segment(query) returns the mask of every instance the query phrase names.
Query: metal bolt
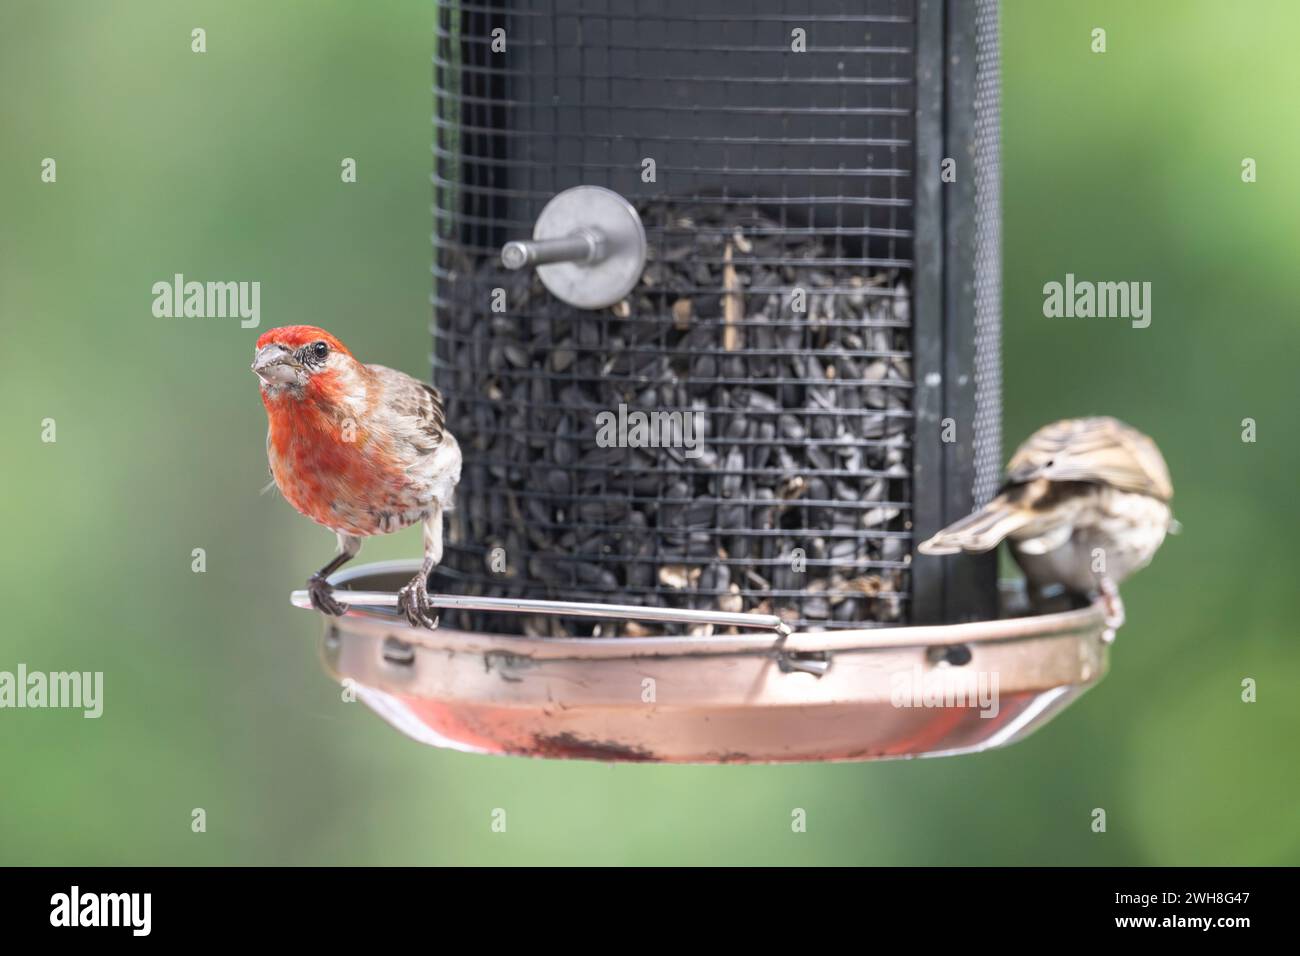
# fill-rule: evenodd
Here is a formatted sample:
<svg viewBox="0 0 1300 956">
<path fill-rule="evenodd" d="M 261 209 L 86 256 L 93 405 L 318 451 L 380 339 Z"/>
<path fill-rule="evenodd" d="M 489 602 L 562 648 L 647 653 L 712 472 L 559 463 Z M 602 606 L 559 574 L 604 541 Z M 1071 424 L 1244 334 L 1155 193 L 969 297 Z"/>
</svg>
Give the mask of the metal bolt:
<svg viewBox="0 0 1300 956">
<path fill-rule="evenodd" d="M 607 244 L 603 235 L 595 229 L 581 229 L 570 235 L 554 239 L 510 241 L 502 248 L 501 260 L 506 269 L 517 270 L 525 267 L 560 262 L 570 262 L 590 264 L 598 262 L 604 258 Z"/>
</svg>

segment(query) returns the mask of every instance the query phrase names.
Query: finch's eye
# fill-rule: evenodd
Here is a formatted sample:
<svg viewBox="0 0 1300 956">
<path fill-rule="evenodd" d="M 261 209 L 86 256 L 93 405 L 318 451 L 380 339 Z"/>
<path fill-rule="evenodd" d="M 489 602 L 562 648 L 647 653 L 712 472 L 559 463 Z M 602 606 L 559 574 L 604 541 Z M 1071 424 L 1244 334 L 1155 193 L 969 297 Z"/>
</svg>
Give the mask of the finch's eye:
<svg viewBox="0 0 1300 956">
<path fill-rule="evenodd" d="M 316 360 L 321 361 L 325 360 L 329 352 L 329 346 L 323 341 L 318 341 L 311 346 L 311 351 L 312 355 Z"/>
</svg>

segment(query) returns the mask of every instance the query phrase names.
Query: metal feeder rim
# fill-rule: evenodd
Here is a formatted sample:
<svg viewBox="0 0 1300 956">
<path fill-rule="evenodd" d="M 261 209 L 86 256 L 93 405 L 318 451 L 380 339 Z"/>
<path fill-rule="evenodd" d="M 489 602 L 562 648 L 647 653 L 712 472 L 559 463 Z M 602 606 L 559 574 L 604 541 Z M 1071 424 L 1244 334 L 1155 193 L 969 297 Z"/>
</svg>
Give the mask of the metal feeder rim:
<svg viewBox="0 0 1300 956">
<path fill-rule="evenodd" d="M 500 651 L 525 654 L 536 659 L 602 659 L 679 656 L 707 656 L 779 652 L 790 654 L 987 643 L 1079 634 L 1106 630 L 1106 613 L 1099 602 L 1083 608 L 1047 614 L 944 625 L 926 625 L 764 634 L 758 633 L 704 637 L 691 636 L 558 638 L 471 632 L 441 627 L 434 631 L 414 628 L 402 618 L 361 604 L 346 611 L 351 626 L 379 630 L 406 643 L 432 648 L 452 647 L 468 651 Z M 421 567 L 418 559 L 368 563 L 338 572 L 329 578 L 340 601 L 353 592 L 342 586 L 359 579 L 387 575 L 413 576 Z M 307 591 L 293 591 L 290 600 L 294 606 L 311 610 Z M 388 596 L 394 592 L 361 592 Z"/>
</svg>

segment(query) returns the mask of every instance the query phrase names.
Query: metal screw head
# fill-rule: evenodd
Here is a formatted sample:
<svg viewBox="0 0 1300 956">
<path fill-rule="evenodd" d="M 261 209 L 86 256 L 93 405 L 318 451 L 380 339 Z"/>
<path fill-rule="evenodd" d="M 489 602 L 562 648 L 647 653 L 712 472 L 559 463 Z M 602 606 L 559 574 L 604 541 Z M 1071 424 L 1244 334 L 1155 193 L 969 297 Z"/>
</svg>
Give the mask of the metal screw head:
<svg viewBox="0 0 1300 956">
<path fill-rule="evenodd" d="M 524 243 L 517 241 L 510 241 L 502 248 L 501 257 L 502 264 L 508 269 L 515 270 L 522 268 L 527 264 L 529 258 L 527 248 Z"/>
</svg>

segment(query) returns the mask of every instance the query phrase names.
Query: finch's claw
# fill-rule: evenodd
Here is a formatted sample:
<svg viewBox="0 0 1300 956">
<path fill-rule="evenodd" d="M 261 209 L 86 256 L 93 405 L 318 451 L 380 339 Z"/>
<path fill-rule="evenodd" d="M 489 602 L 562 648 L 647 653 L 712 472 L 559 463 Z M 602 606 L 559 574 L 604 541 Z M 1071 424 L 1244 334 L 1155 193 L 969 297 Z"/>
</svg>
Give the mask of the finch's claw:
<svg viewBox="0 0 1300 956">
<path fill-rule="evenodd" d="M 332 597 L 332 587 L 323 575 L 317 574 L 308 579 L 309 598 L 313 607 L 323 613 L 333 616 L 341 616 L 346 613 L 347 607 Z"/>
<path fill-rule="evenodd" d="M 435 609 L 428 594 L 424 575 L 419 575 L 399 591 L 398 608 L 404 614 L 412 627 L 434 630 L 439 626 L 439 615 L 432 613 Z"/>
</svg>

